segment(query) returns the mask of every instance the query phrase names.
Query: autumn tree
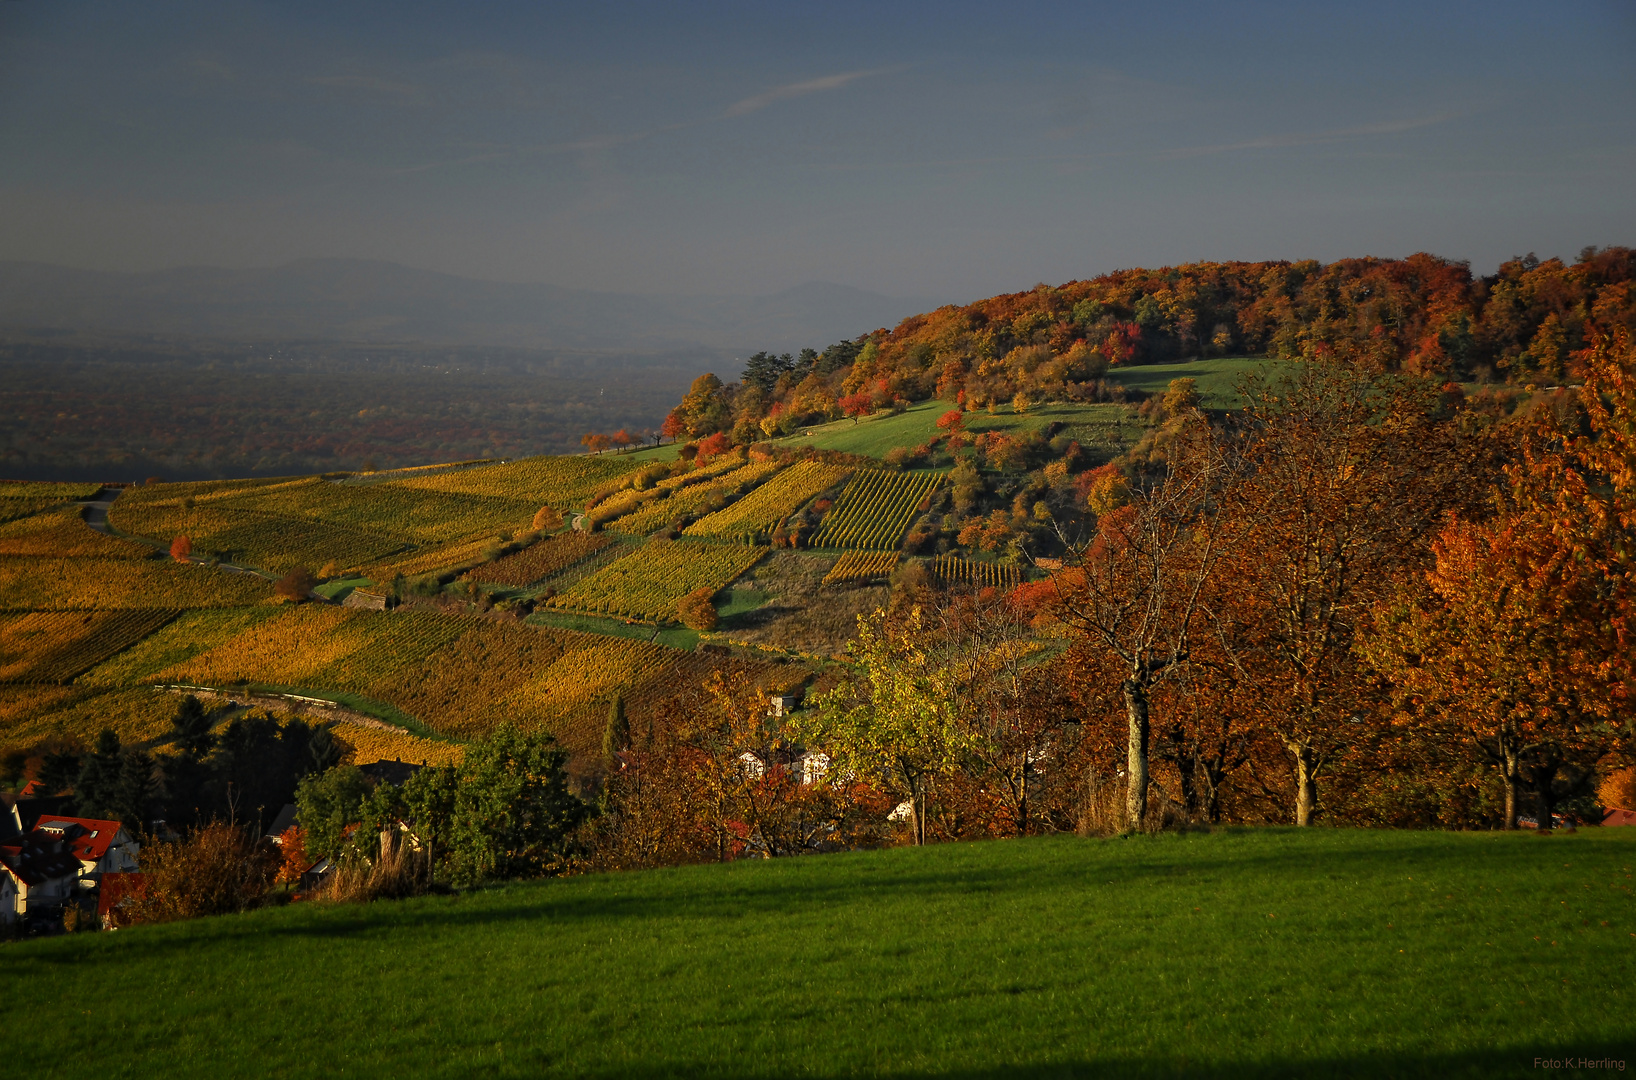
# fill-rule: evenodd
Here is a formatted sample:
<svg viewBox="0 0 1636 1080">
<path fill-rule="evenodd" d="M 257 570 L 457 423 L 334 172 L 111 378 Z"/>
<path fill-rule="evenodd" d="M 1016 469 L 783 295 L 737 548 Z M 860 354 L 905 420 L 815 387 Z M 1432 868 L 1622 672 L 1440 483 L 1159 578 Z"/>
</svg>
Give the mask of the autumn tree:
<svg viewBox="0 0 1636 1080">
<path fill-rule="evenodd" d="M 1195 415 L 1179 437 L 1162 480 L 1137 485 L 1128 504 L 1101 517 L 1093 542 L 1080 553 L 1071 572 L 1054 575 L 1059 590 L 1054 613 L 1074 632 L 1108 655 L 1119 676 L 1127 721 L 1127 824 L 1139 828 L 1147 812 L 1151 699 L 1155 687 L 1181 673 L 1202 623 L 1201 597 L 1227 544 L 1217 504 L 1233 486 L 1234 472 L 1222 446 L 1201 416 Z"/>
<path fill-rule="evenodd" d="M 1585 378 L 1575 409 L 1564 415 L 1543 409 L 1525 435 L 1521 460 L 1510 465 L 1489 520 L 1452 520 L 1434 542 L 1435 561 L 1418 596 L 1383 612 L 1381 633 L 1369 645 L 1372 658 L 1398 689 L 1400 710 L 1430 734 L 1468 748 L 1500 774 L 1504 791 L 1504 828 L 1515 828 L 1523 788 L 1534 795 L 1540 827 L 1549 829 L 1560 789 L 1589 791 L 1597 766 L 1624 760 L 1633 746 L 1626 711 L 1631 683 L 1632 621 L 1636 597 L 1636 368 L 1627 331 L 1619 327 L 1608 333 L 1592 328 L 1590 347 L 1576 357 Z"/>
<path fill-rule="evenodd" d="M 1028 609 L 1012 597 L 991 589 L 949 595 L 927 611 L 923 646 L 942 669 L 937 681 L 947 695 L 953 723 L 958 727 L 963 753 L 959 769 L 969 791 L 980 793 L 997 810 L 1007 832 L 1021 836 L 1037 830 L 1053 809 L 1051 796 L 1076 778 L 1072 760 L 1079 743 L 1078 719 L 1066 697 L 1060 670 L 1041 662 L 1055 650 L 1035 635 Z"/>
<path fill-rule="evenodd" d="M 851 776 L 908 803 L 913 842 L 924 845 L 927 838 L 928 807 L 933 780 L 956 769 L 966 742 L 954 714 L 947 671 L 924 645 L 926 618 L 918 604 L 899 616 L 880 611 L 858 620 L 858 634 L 847 647 L 854 669 L 839 687 L 816 698 L 814 708 L 792 726 L 792 737 L 810 747 L 819 747 L 832 758 L 825 782 L 844 782 Z"/>
<path fill-rule="evenodd" d="M 146 890 L 128 902 L 127 909 L 135 922 L 159 922 L 239 912 L 262 904 L 278 872 L 282 859 L 273 844 L 259 841 L 246 829 L 216 821 L 194 830 L 183 840 L 167 843 L 150 840 L 142 846 L 139 863 L 146 880 Z"/>
<path fill-rule="evenodd" d="M 289 571 L 274 584 L 274 594 L 284 600 L 298 602 L 306 600 L 317 586 L 317 580 L 309 569 L 298 567 Z"/>
<path fill-rule="evenodd" d="M 1294 781 L 1294 821 L 1307 826 L 1319 808 L 1318 782 L 1376 713 L 1371 677 L 1355 646 L 1371 609 L 1409 569 L 1425 565 L 1430 537 L 1445 511 L 1469 501 L 1480 488 L 1480 449 L 1464 445 L 1454 422 L 1434 416 L 1435 385 L 1399 377 L 1375 378 L 1337 364 L 1311 361 L 1276 379 L 1251 383 L 1242 449 L 1243 478 L 1222 504 L 1236 537 L 1222 567 L 1236 594 L 1228 599 L 1249 626 L 1238 656 L 1255 680 L 1262 723 L 1287 753 Z"/>
<path fill-rule="evenodd" d="M 190 538 L 185 535 L 178 535 L 173 540 L 169 549 L 170 557 L 174 560 L 180 562 L 188 561 L 192 553 L 192 544 Z"/>
<path fill-rule="evenodd" d="M 686 594 L 677 601 L 678 620 L 685 626 L 691 629 L 702 631 L 713 630 L 717 624 L 717 613 L 713 603 L 714 589 L 705 586 Z"/>
</svg>

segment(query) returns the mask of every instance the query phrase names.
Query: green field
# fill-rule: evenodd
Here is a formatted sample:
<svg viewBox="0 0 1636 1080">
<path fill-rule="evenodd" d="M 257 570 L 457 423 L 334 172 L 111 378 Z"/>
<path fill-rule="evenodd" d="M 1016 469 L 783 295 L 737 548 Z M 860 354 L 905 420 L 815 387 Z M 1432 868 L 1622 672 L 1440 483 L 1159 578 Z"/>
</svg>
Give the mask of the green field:
<svg viewBox="0 0 1636 1080">
<path fill-rule="evenodd" d="M 0 952 L 18 994 L 9 1008 L 13 1068 L 21 1074 L 124 1076 L 311 1075 L 404 1076 L 1223 1076 L 1526 1076 L 1539 1056 L 1629 1057 L 1636 1031 L 1627 996 L 1636 981 L 1636 829 L 1557 835 L 1227 829 L 1219 832 L 1104 841 L 1070 838 L 980 843 L 586 877 L 363 907 L 301 905 L 243 916 L 23 942 Z M 117 1018 L 118 1054 L 65 1054 L 62 1024 L 24 1018 Z"/>
<path fill-rule="evenodd" d="M 1258 372 L 1269 372 L 1276 365 L 1264 358 L 1227 358 L 1223 357 L 1169 364 L 1143 365 L 1113 369 L 1106 376 L 1108 380 L 1145 393 L 1163 393 L 1173 378 L 1195 378 L 1202 406 L 1208 409 L 1228 409 L 1240 407 L 1243 403 L 1237 389 L 1238 383 L 1244 376 Z"/>
</svg>

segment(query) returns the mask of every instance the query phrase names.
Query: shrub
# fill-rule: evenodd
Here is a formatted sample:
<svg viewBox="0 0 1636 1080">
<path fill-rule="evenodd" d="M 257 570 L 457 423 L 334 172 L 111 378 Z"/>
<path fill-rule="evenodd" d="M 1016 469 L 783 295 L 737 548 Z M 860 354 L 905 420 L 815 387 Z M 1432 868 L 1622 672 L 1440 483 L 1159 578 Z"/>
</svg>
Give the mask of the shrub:
<svg viewBox="0 0 1636 1080">
<path fill-rule="evenodd" d="M 708 586 L 703 586 L 685 595 L 677 601 L 678 616 L 683 625 L 694 630 L 705 631 L 713 630 L 717 624 L 717 615 L 712 600 L 715 590 Z"/>
<path fill-rule="evenodd" d="M 190 538 L 184 535 L 178 535 L 173 540 L 169 549 L 171 557 L 177 561 L 186 561 L 192 553 L 192 546 Z"/>
<path fill-rule="evenodd" d="M 297 602 L 305 600 L 316 586 L 317 582 L 311 571 L 304 568 L 296 568 L 288 572 L 274 586 L 275 595 L 283 599 Z"/>
<path fill-rule="evenodd" d="M 278 850 L 269 843 L 260 843 L 243 829 L 217 821 L 193 830 L 185 840 L 169 843 L 150 841 L 142 847 L 140 862 L 146 881 L 145 893 L 130 902 L 129 911 L 134 922 L 159 922 L 241 912 L 262 904 L 282 861 Z"/>
</svg>

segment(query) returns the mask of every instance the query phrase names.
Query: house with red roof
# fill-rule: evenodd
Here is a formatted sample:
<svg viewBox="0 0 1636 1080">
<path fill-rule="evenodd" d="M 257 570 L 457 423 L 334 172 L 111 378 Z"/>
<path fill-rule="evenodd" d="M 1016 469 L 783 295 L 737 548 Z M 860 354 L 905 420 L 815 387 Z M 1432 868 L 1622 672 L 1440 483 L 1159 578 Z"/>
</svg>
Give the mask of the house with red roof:
<svg viewBox="0 0 1636 1080">
<path fill-rule="evenodd" d="M 13 804 L 0 821 L 0 923 L 10 923 L 31 914 L 60 907 L 64 902 L 95 889 L 104 874 L 136 871 L 139 846 L 120 822 L 49 814 L 24 816 L 22 801 Z"/>
</svg>

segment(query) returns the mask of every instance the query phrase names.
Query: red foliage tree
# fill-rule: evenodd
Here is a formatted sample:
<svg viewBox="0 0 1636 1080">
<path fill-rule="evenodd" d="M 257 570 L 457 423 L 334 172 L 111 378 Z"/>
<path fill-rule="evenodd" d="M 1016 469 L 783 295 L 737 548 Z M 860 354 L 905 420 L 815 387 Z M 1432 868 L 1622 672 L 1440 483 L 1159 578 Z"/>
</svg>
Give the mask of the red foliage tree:
<svg viewBox="0 0 1636 1080">
<path fill-rule="evenodd" d="M 185 535 L 178 535 L 172 541 L 169 551 L 171 557 L 177 561 L 187 561 L 191 555 L 192 547 L 190 538 Z"/>
</svg>

